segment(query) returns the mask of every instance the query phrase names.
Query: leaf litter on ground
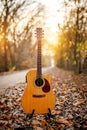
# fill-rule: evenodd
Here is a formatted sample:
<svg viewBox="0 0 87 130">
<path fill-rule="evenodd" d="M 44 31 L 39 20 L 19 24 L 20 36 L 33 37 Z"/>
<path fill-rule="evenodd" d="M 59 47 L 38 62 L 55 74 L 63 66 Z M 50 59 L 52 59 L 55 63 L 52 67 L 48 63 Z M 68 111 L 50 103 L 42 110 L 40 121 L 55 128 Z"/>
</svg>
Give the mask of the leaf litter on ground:
<svg viewBox="0 0 87 130">
<path fill-rule="evenodd" d="M 52 68 L 51 72 L 53 76 L 52 79 L 52 87 L 54 92 L 56 96 L 56 103 L 55 108 L 52 112 L 53 117 L 49 119 L 50 118 L 46 118 L 46 115 L 34 115 L 32 119 L 28 120 L 26 117 L 26 113 L 23 110 L 21 104 L 21 97 L 25 88 L 26 84 L 27 83 L 19 83 L 12 87 L 7 88 L 4 92 L 5 93 L 0 94 L 0 130 L 43 130 L 86 130 L 87 128 L 87 75 L 85 74 L 76 75 L 71 72 L 56 68 Z"/>
</svg>

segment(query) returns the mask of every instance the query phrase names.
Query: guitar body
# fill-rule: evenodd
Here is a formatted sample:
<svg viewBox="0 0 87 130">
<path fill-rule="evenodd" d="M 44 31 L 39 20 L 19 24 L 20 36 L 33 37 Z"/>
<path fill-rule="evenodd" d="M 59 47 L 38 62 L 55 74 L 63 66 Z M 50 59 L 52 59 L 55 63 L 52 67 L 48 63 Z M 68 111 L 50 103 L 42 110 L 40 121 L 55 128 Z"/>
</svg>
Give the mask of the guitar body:
<svg viewBox="0 0 87 130">
<path fill-rule="evenodd" d="M 50 74 L 42 75 L 41 79 L 42 81 L 40 86 L 38 86 L 38 83 L 36 78 L 37 72 L 36 70 L 30 70 L 27 74 L 27 87 L 25 89 L 24 93 L 22 97 L 22 106 L 24 110 L 27 114 L 31 114 L 33 110 L 35 110 L 34 114 L 43 114 L 48 113 L 48 109 L 52 110 L 53 108 L 54 110 L 55 104 L 55 98 L 54 94 L 50 85 L 51 83 L 51 76 Z"/>
</svg>

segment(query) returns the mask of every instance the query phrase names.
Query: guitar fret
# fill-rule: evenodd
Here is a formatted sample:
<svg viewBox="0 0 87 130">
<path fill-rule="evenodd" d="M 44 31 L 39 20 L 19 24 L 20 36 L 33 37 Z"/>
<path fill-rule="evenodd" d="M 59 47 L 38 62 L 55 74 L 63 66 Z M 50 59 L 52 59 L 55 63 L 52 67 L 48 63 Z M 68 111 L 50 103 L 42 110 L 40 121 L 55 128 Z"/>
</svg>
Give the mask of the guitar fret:
<svg viewBox="0 0 87 130">
<path fill-rule="evenodd" d="M 37 76 L 38 78 L 41 77 L 42 73 L 42 63 L 40 62 L 42 61 L 41 57 L 42 59 L 41 54 L 42 54 L 41 51 L 41 40 L 38 40 L 38 47 L 37 60 Z"/>
</svg>

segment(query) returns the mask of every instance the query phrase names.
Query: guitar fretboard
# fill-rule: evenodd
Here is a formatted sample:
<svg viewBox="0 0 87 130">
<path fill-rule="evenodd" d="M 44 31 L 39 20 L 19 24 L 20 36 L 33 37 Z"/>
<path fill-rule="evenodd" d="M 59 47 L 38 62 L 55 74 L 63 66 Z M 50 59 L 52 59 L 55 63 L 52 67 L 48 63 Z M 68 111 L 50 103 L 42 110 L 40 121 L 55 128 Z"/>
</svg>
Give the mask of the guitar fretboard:
<svg viewBox="0 0 87 130">
<path fill-rule="evenodd" d="M 38 45 L 37 58 L 37 78 L 40 78 L 42 75 L 42 56 L 41 52 L 42 54 L 41 47 L 41 40 L 38 40 Z"/>
</svg>

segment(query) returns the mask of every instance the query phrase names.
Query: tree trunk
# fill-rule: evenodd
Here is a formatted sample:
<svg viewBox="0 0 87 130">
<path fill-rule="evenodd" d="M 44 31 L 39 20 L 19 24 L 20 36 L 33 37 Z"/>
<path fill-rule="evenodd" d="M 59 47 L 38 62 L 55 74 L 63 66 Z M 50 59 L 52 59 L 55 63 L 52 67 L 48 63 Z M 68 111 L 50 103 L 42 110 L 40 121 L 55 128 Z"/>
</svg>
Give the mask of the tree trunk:
<svg viewBox="0 0 87 130">
<path fill-rule="evenodd" d="M 8 71 L 8 62 L 7 49 L 7 44 L 5 38 L 4 40 L 4 70 L 7 71 Z"/>
<path fill-rule="evenodd" d="M 84 60 L 83 67 L 83 72 L 87 74 L 87 55 Z"/>
</svg>

